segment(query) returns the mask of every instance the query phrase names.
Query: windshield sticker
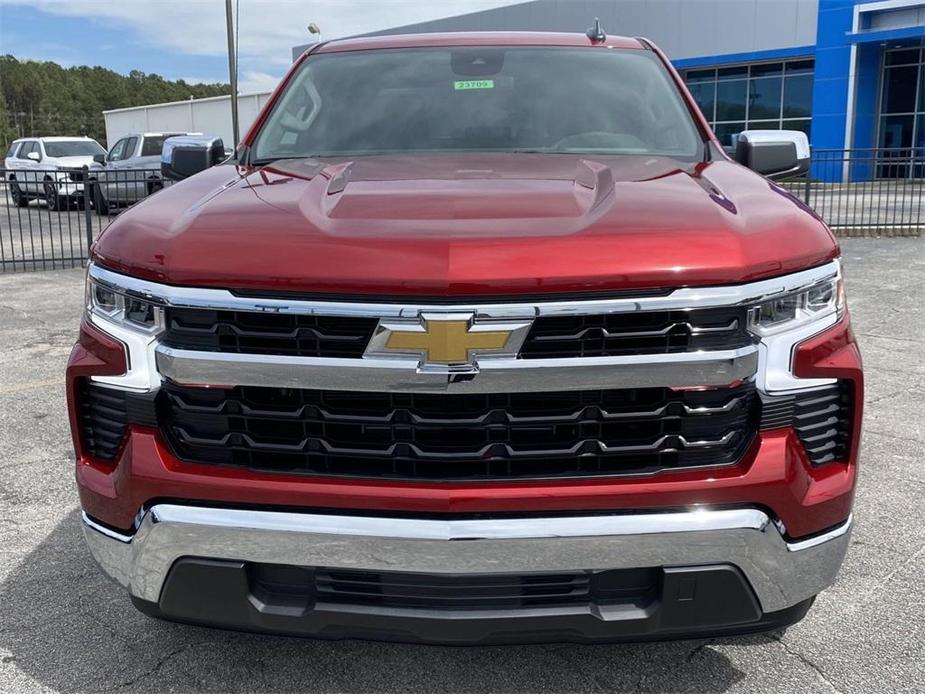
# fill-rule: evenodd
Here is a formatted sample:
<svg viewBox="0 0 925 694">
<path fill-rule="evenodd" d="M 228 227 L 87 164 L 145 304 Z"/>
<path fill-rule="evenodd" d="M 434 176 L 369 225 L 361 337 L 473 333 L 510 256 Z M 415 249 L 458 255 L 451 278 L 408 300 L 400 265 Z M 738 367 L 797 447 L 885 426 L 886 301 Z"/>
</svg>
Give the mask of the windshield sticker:
<svg viewBox="0 0 925 694">
<path fill-rule="evenodd" d="M 454 89 L 457 90 L 490 89 L 494 88 L 494 80 L 486 79 L 488 80 L 472 80 L 454 81 Z"/>
</svg>

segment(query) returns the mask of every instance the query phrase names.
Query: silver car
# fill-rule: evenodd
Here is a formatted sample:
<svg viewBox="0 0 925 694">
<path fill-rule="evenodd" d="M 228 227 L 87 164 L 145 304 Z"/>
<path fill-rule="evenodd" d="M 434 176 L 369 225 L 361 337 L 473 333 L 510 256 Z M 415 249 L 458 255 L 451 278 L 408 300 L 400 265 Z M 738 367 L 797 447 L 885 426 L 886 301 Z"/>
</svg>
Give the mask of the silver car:
<svg viewBox="0 0 925 694">
<path fill-rule="evenodd" d="M 165 186 L 161 173 L 161 152 L 166 139 L 173 136 L 194 134 L 181 132 L 163 133 L 145 133 L 131 134 L 119 139 L 107 153 L 94 157 L 95 163 L 90 172 L 93 206 L 98 214 L 109 214 L 110 208 L 133 204 Z"/>
</svg>

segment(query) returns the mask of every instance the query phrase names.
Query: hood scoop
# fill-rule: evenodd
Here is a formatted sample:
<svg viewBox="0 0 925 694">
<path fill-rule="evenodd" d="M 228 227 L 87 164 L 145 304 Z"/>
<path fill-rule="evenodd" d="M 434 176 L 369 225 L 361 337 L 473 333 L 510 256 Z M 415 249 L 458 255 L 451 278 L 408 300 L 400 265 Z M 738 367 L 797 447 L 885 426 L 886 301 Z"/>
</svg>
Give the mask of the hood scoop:
<svg viewBox="0 0 925 694">
<path fill-rule="evenodd" d="M 594 192 L 589 206 L 589 210 L 595 208 L 613 192 L 615 188 L 613 172 L 610 167 L 597 162 L 582 159 L 578 164 L 578 169 L 575 179 L 576 186 Z"/>
<path fill-rule="evenodd" d="M 607 165 L 582 159 L 577 162 L 572 176 L 539 180 L 527 177 L 517 178 L 489 169 L 457 169 L 452 176 L 376 180 L 355 176 L 355 163 L 351 161 L 328 166 L 320 174 L 327 181 L 322 206 L 326 216 L 332 219 L 468 220 L 479 219 L 581 218 L 598 207 L 614 194 L 615 186 L 612 169 Z"/>
</svg>

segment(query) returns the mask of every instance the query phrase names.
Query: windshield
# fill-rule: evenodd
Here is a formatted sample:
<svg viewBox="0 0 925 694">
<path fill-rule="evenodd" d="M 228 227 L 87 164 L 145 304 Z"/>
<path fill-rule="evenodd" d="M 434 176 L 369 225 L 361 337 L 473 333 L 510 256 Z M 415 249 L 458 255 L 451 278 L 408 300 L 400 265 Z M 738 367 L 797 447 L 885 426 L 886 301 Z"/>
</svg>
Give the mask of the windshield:
<svg viewBox="0 0 925 694">
<path fill-rule="evenodd" d="M 254 158 L 259 162 L 292 157 L 339 156 L 452 151 L 500 152 L 525 151 L 607 154 L 661 155 L 684 159 L 699 158 L 703 144 L 678 91 L 659 59 L 651 51 L 608 49 L 469 47 L 457 48 L 396 49 L 327 54 L 310 57 L 290 82 L 254 141 Z"/>
<path fill-rule="evenodd" d="M 85 156 L 89 156 L 107 153 L 99 144 L 93 140 L 75 140 L 73 141 L 64 141 L 44 142 L 44 146 L 47 156 L 52 157 Z"/>
</svg>

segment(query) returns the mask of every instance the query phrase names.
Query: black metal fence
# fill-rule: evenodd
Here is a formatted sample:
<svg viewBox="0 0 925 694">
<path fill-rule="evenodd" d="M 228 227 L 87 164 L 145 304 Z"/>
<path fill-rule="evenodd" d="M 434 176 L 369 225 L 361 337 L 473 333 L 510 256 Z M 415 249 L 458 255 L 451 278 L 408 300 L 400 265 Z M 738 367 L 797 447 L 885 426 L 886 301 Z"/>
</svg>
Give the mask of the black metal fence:
<svg viewBox="0 0 925 694">
<path fill-rule="evenodd" d="M 154 169 L 97 170 L 86 168 L 72 170 L 23 168 L 0 169 L 0 272 L 51 269 L 80 266 L 85 262 L 90 244 L 119 211 L 170 184 Z M 925 149 L 894 149 L 815 150 L 808 176 L 782 182 L 783 186 L 822 216 L 837 234 L 845 236 L 921 236 L 925 230 Z"/>
<path fill-rule="evenodd" d="M 155 169 L 115 169 L 111 170 L 26 168 L 28 163 L 21 168 L 0 169 L 0 271 L 8 272 L 78 267 L 85 262 L 90 244 L 120 211 L 169 184 Z"/>
<path fill-rule="evenodd" d="M 814 209 L 836 233 L 842 236 L 921 236 L 925 230 L 925 149 L 897 148 L 887 149 L 814 150 L 809 174 L 803 178 L 784 182 L 784 187 Z"/>
</svg>

